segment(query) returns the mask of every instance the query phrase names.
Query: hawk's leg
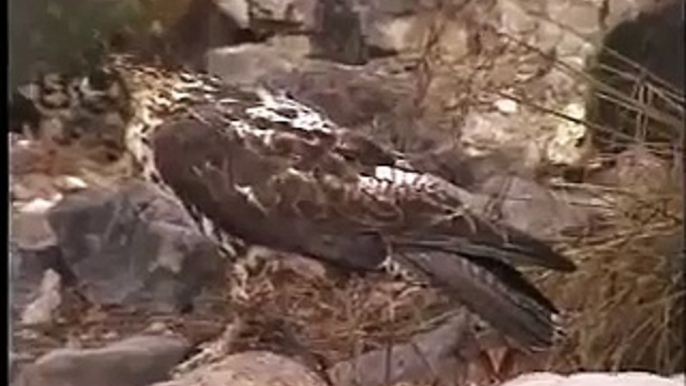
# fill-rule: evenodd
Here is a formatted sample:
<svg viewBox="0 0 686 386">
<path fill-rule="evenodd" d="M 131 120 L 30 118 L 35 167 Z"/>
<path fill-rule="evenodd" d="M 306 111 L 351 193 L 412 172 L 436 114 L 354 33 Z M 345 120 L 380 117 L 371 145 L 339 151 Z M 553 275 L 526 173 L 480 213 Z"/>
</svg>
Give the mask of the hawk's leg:
<svg viewBox="0 0 686 386">
<path fill-rule="evenodd" d="M 269 253 L 267 248 L 259 246 L 248 246 L 243 253 L 239 255 L 232 264 L 231 275 L 232 280 L 231 293 L 232 298 L 243 301 L 249 300 L 250 296 L 248 289 L 249 281 L 251 275 L 260 264 L 260 262 L 265 255 Z"/>
</svg>

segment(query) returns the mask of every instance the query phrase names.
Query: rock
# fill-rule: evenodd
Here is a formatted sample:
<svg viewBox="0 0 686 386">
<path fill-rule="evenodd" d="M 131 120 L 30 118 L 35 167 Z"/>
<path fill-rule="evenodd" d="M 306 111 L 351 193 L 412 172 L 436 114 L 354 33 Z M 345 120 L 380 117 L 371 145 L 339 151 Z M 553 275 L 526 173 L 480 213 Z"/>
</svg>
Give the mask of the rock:
<svg viewBox="0 0 686 386">
<path fill-rule="evenodd" d="M 22 358 L 13 351 L 10 351 L 8 357 L 8 363 L 9 361 L 8 370 L 8 380 L 10 384 L 15 384 L 13 383 L 19 372 L 21 366 L 21 362 L 20 364 Z"/>
<path fill-rule="evenodd" d="M 244 29 L 249 27 L 250 23 L 250 13 L 249 15 L 250 5 L 248 0 L 212 0 L 223 14 L 234 20 L 239 27 Z"/>
<path fill-rule="evenodd" d="M 41 155 L 28 139 L 20 139 L 10 143 L 9 153 L 10 169 L 11 176 L 13 176 L 30 173 L 35 164 L 40 161 Z M 22 128 L 13 127 L 12 130 L 19 130 Z M 17 112 L 11 114 L 13 117 L 17 115 Z M 19 135 L 12 133 L 14 137 L 19 137 Z"/>
<path fill-rule="evenodd" d="M 257 37 L 249 29 L 248 20 L 244 19 L 241 9 L 244 1 L 191 0 L 187 10 L 183 16 L 159 37 L 159 45 L 165 47 L 165 56 L 173 62 L 182 63 L 191 69 L 205 71 L 207 67 L 207 52 L 214 48 L 239 44 L 249 41 L 254 41 Z M 164 8 L 163 2 L 158 3 Z"/>
<path fill-rule="evenodd" d="M 149 185 L 142 183 L 128 183 L 114 190 L 92 188 L 69 196 L 57 205 L 49 214 L 49 221 L 57 236 L 64 261 L 87 298 L 97 304 L 120 305 L 144 305 L 162 311 L 178 311 L 189 306 L 195 295 L 215 278 L 220 276 L 221 259 L 214 243 L 198 233 L 185 213 L 175 202 L 160 194 Z"/>
<path fill-rule="evenodd" d="M 37 198 L 21 206 L 13 215 L 10 223 L 11 227 L 11 237 L 20 249 L 29 250 L 41 250 L 57 244 L 56 237 L 49 224 L 46 217 L 46 212 L 57 203 L 39 198 Z"/>
<path fill-rule="evenodd" d="M 505 154 L 509 161 L 505 166 L 511 172 L 520 175 L 535 175 L 550 166 L 574 166 L 583 164 L 591 155 L 590 141 L 586 139 L 586 129 L 582 126 L 560 118 L 542 115 L 526 106 L 521 108 L 517 114 L 509 114 L 478 109 L 474 109 L 467 114 L 461 133 L 460 143 L 468 157 L 498 157 Z"/>
<path fill-rule="evenodd" d="M 224 328 L 224 331 L 218 336 L 195 347 L 195 354 L 183 362 L 177 365 L 174 370 L 174 374 L 184 374 L 196 369 L 218 361 L 227 356 L 230 352 L 239 336 L 243 331 L 243 325 L 240 321 L 236 320 Z"/>
<path fill-rule="evenodd" d="M 317 0 L 247 0 L 250 17 L 252 25 L 261 26 L 267 25 L 272 27 L 274 32 L 277 32 L 283 28 L 287 28 L 286 31 L 301 30 L 307 27 L 311 22 L 313 10 Z"/>
<path fill-rule="evenodd" d="M 588 39 L 599 38 L 602 32 L 600 22 L 600 2 L 591 1 L 583 3 L 565 0 L 535 3 L 519 0 L 498 0 L 498 10 L 500 15 L 499 28 L 503 33 L 509 34 L 525 41 L 543 52 L 547 52 L 552 49 L 559 55 L 560 59 L 572 64 L 576 61 L 575 57 L 589 55 L 593 53 L 594 48 Z M 557 20 L 563 21 L 564 25 L 573 28 L 578 34 L 573 33 L 559 25 L 553 23 Z"/>
<path fill-rule="evenodd" d="M 661 159 L 649 150 L 643 146 L 633 146 L 624 151 L 617 156 L 615 170 L 617 181 L 617 187 L 628 190 L 639 196 L 646 194 L 663 192 L 669 187 L 675 185 L 674 176 L 670 175 L 670 171 L 668 163 Z"/>
<path fill-rule="evenodd" d="M 299 65 L 298 61 L 310 50 L 306 47 L 294 48 L 293 45 L 308 44 L 297 37 L 285 41 L 276 39 L 280 44 L 275 42 L 271 45 L 259 44 L 246 44 L 230 47 L 221 48 L 210 51 L 207 55 L 207 71 L 220 77 L 229 84 L 245 84 L 252 85 L 268 75 L 273 73 L 290 71 Z"/>
<path fill-rule="evenodd" d="M 12 304 L 10 309 L 14 320 L 24 319 L 25 322 L 34 323 L 49 322 L 51 314 L 59 303 L 60 293 L 59 289 L 65 278 L 65 273 L 58 246 L 53 246 L 40 250 L 25 250 L 17 247 L 16 243 L 10 242 L 10 251 L 9 255 L 10 273 L 12 282 L 11 291 Z"/>
<path fill-rule="evenodd" d="M 190 348 L 188 344 L 183 338 L 164 336 L 138 336 L 117 342 L 102 348 L 90 349 L 60 349 L 50 352 L 24 368 L 17 381 L 18 386 L 143 386 L 166 379 L 174 365 L 180 361 Z"/>
<path fill-rule="evenodd" d="M 294 360 L 265 351 L 249 351 L 225 357 L 222 361 L 199 368 L 181 376 L 175 380 L 167 382 L 157 383 L 150 386 L 192 386 L 196 385 L 217 386 L 326 386 L 325 382 L 311 370 Z"/>
<path fill-rule="evenodd" d="M 603 168 L 588 176 L 588 182 L 604 186 L 609 186 L 629 190 L 637 189 L 645 193 L 651 191 L 662 191 L 670 185 L 676 185 L 678 179 L 679 171 L 671 170 L 667 162 L 657 156 L 644 146 L 640 145 L 629 146 L 629 147 L 616 155 L 613 159 L 613 165 L 610 167 Z"/>
<path fill-rule="evenodd" d="M 382 53 L 396 53 L 416 51 L 421 48 L 422 43 L 429 31 L 430 25 L 430 11 L 436 8 L 436 1 L 419 1 L 415 0 L 391 2 L 387 1 L 368 1 L 348 0 L 346 1 L 358 16 L 361 30 L 365 44 L 372 50 Z"/>
<path fill-rule="evenodd" d="M 403 99 L 410 99 L 409 90 L 400 87 L 394 91 L 388 84 L 393 81 L 383 76 L 373 75 L 356 67 L 346 67 L 320 61 L 303 61 L 301 65 L 293 68 L 289 71 L 273 72 L 264 77 L 264 82 L 271 87 L 287 91 L 291 95 L 299 101 L 325 112 L 328 117 L 338 124 L 350 128 L 354 128 L 382 121 L 391 119 L 391 115 L 395 113 L 397 105 L 401 104 Z"/>
<path fill-rule="evenodd" d="M 586 113 L 583 105 L 576 103 L 571 103 L 564 107 L 561 112 L 566 117 L 571 119 L 559 119 L 554 128 L 554 132 L 552 138 L 546 143 L 545 150 L 545 158 L 550 164 L 555 165 L 577 166 L 581 164 L 590 156 L 591 152 L 588 129 L 585 125 L 577 122 L 583 122 Z"/>
<path fill-rule="evenodd" d="M 332 1 L 319 1 L 315 8 L 316 22 L 312 36 L 312 44 L 314 48 L 314 56 L 349 65 L 363 65 L 369 60 L 369 51 L 363 35 L 359 16 L 345 0 L 334 0 Z"/>
<path fill-rule="evenodd" d="M 675 386 L 683 384 L 677 379 L 671 379 L 647 373 L 633 372 L 626 372 L 624 373 L 578 373 L 566 376 L 550 373 L 533 373 L 520 376 L 513 380 L 504 383 L 503 386 Z"/>
<path fill-rule="evenodd" d="M 390 350 L 383 348 L 366 353 L 348 361 L 339 363 L 326 370 L 332 383 L 337 386 L 351 386 L 356 385 L 379 386 L 401 382 L 430 379 L 436 376 L 435 372 L 460 353 L 470 358 L 476 353 L 477 343 L 471 335 L 471 321 L 464 312 L 455 316 L 446 321 L 431 331 L 414 336 L 410 343 L 394 345 Z"/>
<path fill-rule="evenodd" d="M 578 235 L 589 231 L 593 223 L 593 219 L 601 215 L 600 210 L 592 211 L 593 206 L 590 201 L 586 202 L 576 200 L 573 192 L 555 191 L 540 184 L 533 180 L 515 176 L 494 175 L 483 183 L 477 190 L 478 194 L 487 196 L 482 211 L 492 210 L 491 215 L 500 220 L 537 238 L 548 240 L 558 240 L 564 236 L 573 233 Z"/>
<path fill-rule="evenodd" d="M 51 322 L 54 313 L 60 305 L 62 300 L 61 293 L 61 279 L 60 275 L 51 269 L 47 269 L 44 273 L 40 284 L 38 296 L 31 303 L 26 306 L 21 315 L 21 323 L 25 325 L 33 325 L 46 324 Z"/>
<path fill-rule="evenodd" d="M 56 184 L 55 178 L 41 173 L 31 173 L 24 175 L 12 175 L 11 187 L 14 198 L 12 203 L 17 203 L 23 206 L 35 200 L 42 200 L 47 201 L 53 205 L 62 198 L 61 194 Z M 27 210 L 30 212 L 36 212 L 36 210 Z"/>
</svg>

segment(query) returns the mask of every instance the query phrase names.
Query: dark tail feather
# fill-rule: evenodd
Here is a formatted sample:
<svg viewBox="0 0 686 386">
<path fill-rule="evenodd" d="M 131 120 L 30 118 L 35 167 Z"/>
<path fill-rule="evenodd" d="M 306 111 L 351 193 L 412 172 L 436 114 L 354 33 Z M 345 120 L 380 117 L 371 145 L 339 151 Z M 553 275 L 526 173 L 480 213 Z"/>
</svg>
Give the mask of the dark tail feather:
<svg viewBox="0 0 686 386">
<path fill-rule="evenodd" d="M 419 233 L 396 238 L 392 241 L 401 248 L 438 250 L 450 253 L 482 259 L 496 259 L 508 265 L 533 265 L 561 271 L 570 272 L 576 269 L 575 264 L 567 258 L 556 251 L 546 243 L 516 229 L 499 224 L 488 224 L 475 219 L 474 224 L 479 228 L 467 239 L 448 235 Z"/>
<path fill-rule="evenodd" d="M 430 251 L 408 251 L 398 254 L 399 263 L 412 272 L 420 274 L 466 306 L 496 329 L 515 340 L 523 346 L 530 349 L 550 348 L 562 332 L 557 324 L 558 313 L 553 304 L 515 269 L 497 260 L 466 258 L 453 254 L 434 250 Z"/>
<path fill-rule="evenodd" d="M 458 216 L 448 220 L 437 217 L 435 222 L 426 229 L 416 229 L 414 234 L 405 234 L 404 243 L 410 247 L 419 243 L 431 243 L 428 249 L 436 249 L 450 252 L 461 255 L 466 254 L 472 256 L 500 260 L 507 264 L 530 264 L 568 272 L 576 269 L 574 263 L 556 251 L 547 243 L 501 221 L 490 221 L 486 215 L 483 198 L 436 177 L 424 175 L 440 187 L 441 193 L 451 199 L 456 208 L 461 208 L 465 210 L 464 216 Z"/>
</svg>

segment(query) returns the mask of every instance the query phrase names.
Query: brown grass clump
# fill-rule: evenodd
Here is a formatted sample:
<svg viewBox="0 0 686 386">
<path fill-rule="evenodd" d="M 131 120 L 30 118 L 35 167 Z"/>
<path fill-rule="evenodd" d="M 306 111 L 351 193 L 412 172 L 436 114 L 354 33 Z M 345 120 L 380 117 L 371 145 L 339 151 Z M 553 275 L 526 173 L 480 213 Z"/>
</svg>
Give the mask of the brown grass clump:
<svg viewBox="0 0 686 386">
<path fill-rule="evenodd" d="M 250 275 L 246 286 L 247 297 L 242 300 L 234 298 L 234 304 L 240 308 L 239 314 L 245 323 L 252 324 L 258 329 L 278 329 L 280 334 L 286 333 L 291 335 L 289 339 L 324 359 L 330 364 L 352 358 L 359 354 L 405 340 L 416 333 L 432 328 L 449 307 L 448 300 L 431 290 L 390 278 L 385 274 L 358 276 L 324 268 L 320 263 L 295 256 L 277 256 L 270 253 L 269 259 L 258 271 Z M 283 351 L 284 341 L 274 341 L 274 331 L 249 331 L 251 341 L 243 341 L 236 350 L 268 346 Z"/>
<path fill-rule="evenodd" d="M 578 272 L 543 282 L 562 308 L 571 314 L 571 346 L 565 354 L 581 368 L 600 370 L 639 369 L 671 373 L 684 370 L 684 338 L 682 334 L 684 287 L 682 270 L 684 262 L 678 243 L 682 234 L 682 202 L 680 193 L 676 190 L 661 197 L 644 198 L 626 212 L 618 207 L 614 217 L 607 220 L 612 226 L 583 241 L 581 246 L 569 249 L 568 254 L 578 263 Z"/>
<path fill-rule="evenodd" d="M 609 211 L 605 216 L 601 230 L 569 247 L 567 252 L 578 264 L 578 271 L 572 274 L 543 280 L 544 285 L 562 309 L 571 313 L 571 342 L 564 355 L 580 368 L 599 370 L 645 370 L 668 374 L 684 371 L 684 301 L 685 297 L 683 239 L 683 160 L 669 156 L 669 148 L 682 150 L 679 135 L 683 135 L 683 98 L 649 104 L 627 95 L 627 89 L 614 89 L 618 93 L 625 93 L 621 102 L 625 107 L 629 101 L 635 113 L 633 143 L 627 143 L 630 150 L 617 154 L 602 154 L 602 158 L 615 162 L 611 183 L 596 184 L 592 182 L 579 187 L 595 194 L 608 205 Z M 651 122 L 660 121 L 659 129 L 663 134 L 665 121 L 681 122 L 681 126 L 672 126 L 671 143 L 647 143 L 645 133 L 652 130 Z M 654 106 L 682 106 L 680 114 L 664 120 L 665 111 Z M 635 88 L 656 88 L 636 76 Z M 655 95 L 664 97 L 670 93 L 662 88 Z M 619 127 L 608 128 L 619 131 Z"/>
<path fill-rule="evenodd" d="M 567 66 L 564 70 L 589 89 L 585 123 L 591 130 L 596 153 L 594 163 L 606 165 L 601 175 L 591 176 L 572 188 L 595 198 L 593 203 L 603 207 L 600 223 L 588 236 L 562 243 L 566 253 L 578 264 L 578 270 L 571 274 L 538 276 L 539 283 L 561 309 L 569 314 L 569 343 L 555 358 L 554 370 L 644 370 L 667 374 L 685 371 L 684 305 L 686 301 L 683 214 L 684 171 L 683 167 L 685 100 L 677 75 L 683 66 L 683 53 L 674 52 L 673 42 L 683 45 L 683 34 L 674 28 L 683 29 L 683 20 L 676 20 L 681 1 L 666 2 L 675 12 L 651 12 L 618 28 L 607 37 L 592 67 L 582 72 Z"/>
</svg>

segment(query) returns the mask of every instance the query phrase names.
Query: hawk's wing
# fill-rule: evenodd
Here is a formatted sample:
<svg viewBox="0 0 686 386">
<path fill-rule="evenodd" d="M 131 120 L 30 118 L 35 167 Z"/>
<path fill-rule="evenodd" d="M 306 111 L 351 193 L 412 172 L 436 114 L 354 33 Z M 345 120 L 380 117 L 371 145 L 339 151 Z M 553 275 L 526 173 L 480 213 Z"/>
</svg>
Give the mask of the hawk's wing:
<svg viewBox="0 0 686 386">
<path fill-rule="evenodd" d="M 456 297 L 497 328 L 528 346 L 550 346 L 556 331 L 556 311 L 552 304 L 512 267 L 512 263 L 523 262 L 561 270 L 573 270 L 573 264 L 543 243 L 509 227 L 489 222 L 472 213 L 467 204 L 469 194 L 439 178 L 403 168 L 395 155 L 363 137 L 337 127 L 317 113 L 290 100 L 267 94 L 246 96 L 238 97 L 227 95 L 214 103 L 195 106 L 163 124 L 153 136 L 154 161 L 161 178 L 187 204 L 202 212 L 220 227 L 250 242 L 299 253 L 353 269 L 377 269 L 389 254 L 406 268 L 421 274 Z"/>
</svg>

